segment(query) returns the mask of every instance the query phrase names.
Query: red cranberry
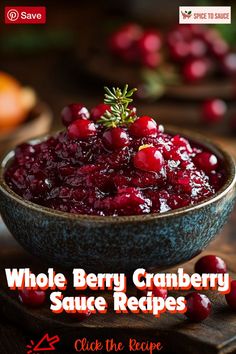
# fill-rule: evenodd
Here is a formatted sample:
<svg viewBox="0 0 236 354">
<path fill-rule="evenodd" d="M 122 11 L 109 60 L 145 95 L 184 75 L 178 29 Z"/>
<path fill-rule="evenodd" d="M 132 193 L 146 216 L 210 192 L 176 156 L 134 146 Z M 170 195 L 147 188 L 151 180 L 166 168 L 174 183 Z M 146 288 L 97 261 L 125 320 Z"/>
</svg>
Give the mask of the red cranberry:
<svg viewBox="0 0 236 354">
<path fill-rule="evenodd" d="M 229 75 L 231 75 L 235 76 L 236 74 L 236 53 L 227 53 L 222 59 L 222 63 L 224 71 Z"/>
<path fill-rule="evenodd" d="M 153 30 L 148 30 L 146 31 L 145 31 L 141 38 L 138 40 L 137 44 L 139 49 L 141 53 L 145 53 L 156 52 L 161 48 L 161 45 L 162 43 L 160 34 L 157 31 Z"/>
<path fill-rule="evenodd" d="M 225 295 L 226 300 L 229 306 L 234 310 L 236 310 L 236 280 L 232 280 L 231 283 L 231 289 L 229 293 Z"/>
<path fill-rule="evenodd" d="M 134 121 L 131 125 L 129 129 L 130 132 L 132 136 L 137 137 L 143 137 L 152 135 L 156 135 L 158 132 L 158 128 L 156 123 L 155 120 L 148 116 L 142 116 Z"/>
<path fill-rule="evenodd" d="M 134 157 L 134 166 L 140 170 L 156 172 L 160 172 L 164 164 L 164 160 L 162 155 L 158 149 L 150 146 L 151 147 L 146 147 L 138 151 Z"/>
<path fill-rule="evenodd" d="M 183 67 L 183 74 L 186 81 L 193 82 L 197 81 L 204 78 L 206 75 L 208 71 L 208 68 L 207 61 L 206 61 L 202 59 L 194 59 L 185 63 Z"/>
<path fill-rule="evenodd" d="M 174 146 L 179 147 L 185 148 L 185 149 L 188 153 L 192 153 L 192 149 L 188 140 L 178 135 L 177 135 L 173 137 L 172 140 Z"/>
<path fill-rule="evenodd" d="M 202 35 L 203 40 L 207 43 L 205 44 L 211 45 L 215 43 L 219 40 L 221 39 L 221 37 L 219 33 L 220 32 L 215 29 L 214 29 L 210 28 L 212 29 L 207 29 Z"/>
<path fill-rule="evenodd" d="M 219 257 L 212 255 L 208 255 L 204 256 L 197 261 L 195 265 L 195 272 L 200 274 L 205 273 L 226 273 L 227 269 L 224 260 Z"/>
<path fill-rule="evenodd" d="M 203 117 L 204 121 L 209 122 L 217 122 L 221 120 L 224 116 L 226 112 L 227 108 L 226 104 L 223 100 L 219 99 L 211 99 L 205 101 L 202 106 Z"/>
<path fill-rule="evenodd" d="M 190 43 L 190 55 L 194 58 L 199 58 L 203 57 L 206 53 L 207 51 L 207 47 L 203 40 L 199 39 L 193 39 Z"/>
<path fill-rule="evenodd" d="M 119 54 L 128 50 L 133 44 L 133 43 L 139 39 L 142 33 L 142 31 L 141 27 L 135 24 L 129 24 L 122 27 L 116 32 L 112 35 L 109 42 L 110 48 L 114 53 Z"/>
<path fill-rule="evenodd" d="M 103 133 L 103 142 L 106 147 L 111 150 L 120 149 L 128 145 L 129 145 L 129 137 L 127 133 L 124 129 L 117 127 L 116 127 L 108 130 Z"/>
<path fill-rule="evenodd" d="M 30 290 L 23 288 L 25 289 L 19 290 L 19 300 L 25 305 L 27 305 L 33 307 L 38 307 L 44 304 L 44 303 L 46 299 L 46 295 L 45 291 L 41 290 Z"/>
<path fill-rule="evenodd" d="M 149 68 L 151 69 L 155 69 L 159 65 L 161 61 L 161 57 L 159 53 L 160 52 L 146 52 L 141 55 L 141 61 L 144 66 Z"/>
<path fill-rule="evenodd" d="M 210 48 L 211 52 L 215 57 L 220 58 L 225 55 L 226 55 L 229 49 L 229 48 L 228 44 L 222 39 L 220 38 L 211 43 Z"/>
<path fill-rule="evenodd" d="M 210 172 L 216 169 L 218 165 L 218 160 L 216 156 L 215 155 L 208 152 L 203 152 L 198 154 L 194 157 L 194 161 L 197 166 L 198 167 L 204 171 L 206 172 Z"/>
<path fill-rule="evenodd" d="M 65 126 L 67 126 L 71 124 L 74 121 L 80 118 L 89 119 L 89 113 L 88 109 L 82 104 L 78 103 L 76 104 L 71 104 L 67 106 L 64 107 L 61 113 L 62 121 Z"/>
<path fill-rule="evenodd" d="M 167 298 L 168 294 L 168 292 L 166 288 L 164 288 L 153 286 L 153 289 L 151 290 L 146 289 L 142 290 L 138 290 L 137 293 L 138 293 L 138 297 L 145 296 L 147 295 L 147 292 L 151 291 L 153 295 L 154 296 L 163 298 L 165 300 Z"/>
<path fill-rule="evenodd" d="M 106 104 L 102 103 L 101 103 L 95 107 L 91 109 L 91 119 L 96 122 L 102 117 L 100 116 L 103 116 L 106 111 L 110 111 L 110 106 Z"/>
<path fill-rule="evenodd" d="M 184 42 L 184 40 L 182 34 L 177 30 L 174 30 L 170 31 L 167 35 L 167 44 L 171 47 L 175 45 L 177 43 L 175 42 L 181 41 L 179 42 Z"/>
<path fill-rule="evenodd" d="M 200 322 L 204 320 L 204 319 L 208 317 L 211 311 L 211 303 L 208 297 L 207 296 L 196 292 L 193 292 L 186 295 L 186 303 L 187 311 L 185 314 L 190 320 L 196 322 Z"/>
<path fill-rule="evenodd" d="M 178 41 L 171 45 L 170 48 L 170 54 L 173 59 L 179 61 L 185 59 L 189 55 L 190 51 L 190 47 L 188 43 L 184 41 Z"/>
<path fill-rule="evenodd" d="M 96 128 L 93 122 L 89 121 L 90 120 L 78 119 L 71 124 L 69 125 L 67 130 L 69 138 L 74 139 L 86 139 L 89 137 L 96 135 Z"/>
</svg>

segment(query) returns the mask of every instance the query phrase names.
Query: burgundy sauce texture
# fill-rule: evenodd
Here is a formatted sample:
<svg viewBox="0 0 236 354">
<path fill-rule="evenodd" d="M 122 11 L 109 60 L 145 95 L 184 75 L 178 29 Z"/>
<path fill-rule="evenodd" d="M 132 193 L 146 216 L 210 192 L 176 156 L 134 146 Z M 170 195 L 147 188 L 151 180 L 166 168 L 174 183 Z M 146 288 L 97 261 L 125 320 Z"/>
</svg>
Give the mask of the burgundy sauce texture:
<svg viewBox="0 0 236 354">
<path fill-rule="evenodd" d="M 28 201 L 53 209 L 70 213 L 105 216 L 128 215 L 137 215 L 153 213 L 161 213 L 195 204 L 215 194 L 221 187 L 224 182 L 225 171 L 222 166 L 222 162 L 211 152 L 191 143 L 184 138 L 164 133 L 163 127 L 147 120 L 138 118 L 131 126 L 127 127 L 108 129 L 95 121 L 88 124 L 83 122 L 89 117 L 82 117 L 76 127 L 74 122 L 69 125 L 66 130 L 35 145 L 25 143 L 15 148 L 15 156 L 5 173 L 5 179 L 9 187 L 16 193 Z M 77 134 L 79 128 L 83 129 Z"/>
</svg>

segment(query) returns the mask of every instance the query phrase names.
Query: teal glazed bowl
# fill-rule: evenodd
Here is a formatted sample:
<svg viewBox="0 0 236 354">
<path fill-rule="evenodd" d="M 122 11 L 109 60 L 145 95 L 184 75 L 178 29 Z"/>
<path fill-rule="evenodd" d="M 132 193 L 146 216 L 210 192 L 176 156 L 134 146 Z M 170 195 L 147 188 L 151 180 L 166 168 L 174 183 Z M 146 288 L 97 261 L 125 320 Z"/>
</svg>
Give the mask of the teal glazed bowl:
<svg viewBox="0 0 236 354">
<path fill-rule="evenodd" d="M 230 155 L 197 134 L 182 134 L 195 144 L 199 144 L 211 151 L 221 160 L 226 171 L 226 180 L 221 189 L 213 196 L 197 204 L 160 214 L 150 214 L 139 216 L 122 216 L 112 217 L 76 215 L 54 210 L 26 201 L 11 190 L 4 180 L 4 172 L 14 155 L 14 151 L 10 151 L 1 161 L 0 174 L 0 212 L 7 227 L 18 242 L 32 254 L 46 261 L 50 264 L 68 267 L 82 267 L 88 272 L 124 272 L 128 274 L 137 268 L 143 267 L 147 269 L 154 268 L 158 270 L 166 269 L 189 260 L 200 253 L 210 242 L 227 221 L 229 215 L 233 208 L 236 194 L 236 169 L 234 160 Z M 46 138 L 45 137 L 30 142 L 36 143 Z"/>
</svg>

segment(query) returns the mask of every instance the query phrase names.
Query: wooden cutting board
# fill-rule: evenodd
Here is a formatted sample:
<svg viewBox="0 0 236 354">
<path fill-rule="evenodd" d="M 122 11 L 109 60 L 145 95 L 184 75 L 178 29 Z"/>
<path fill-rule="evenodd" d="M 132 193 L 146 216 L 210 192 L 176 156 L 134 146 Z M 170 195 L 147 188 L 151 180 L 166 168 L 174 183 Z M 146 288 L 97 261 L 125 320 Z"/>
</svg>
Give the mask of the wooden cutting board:
<svg viewBox="0 0 236 354">
<path fill-rule="evenodd" d="M 236 353 L 236 314 L 231 311 L 226 304 L 224 296 L 210 291 L 206 292 L 213 304 L 213 310 L 211 316 L 201 323 L 197 324 L 189 322 L 182 314 L 175 315 L 164 313 L 158 319 L 149 314 L 138 314 L 118 315 L 111 311 L 104 315 L 92 315 L 83 322 L 79 322 L 69 314 L 55 315 L 50 312 L 48 303 L 41 309 L 29 309 L 19 303 L 16 292 L 7 289 L 4 268 L 9 267 L 30 267 L 35 273 L 45 271 L 50 266 L 35 258 L 24 251 L 16 242 L 6 229 L 4 225 L 0 222 L 0 298 L 1 308 L 5 316 L 21 328 L 38 334 L 44 332 L 60 335 L 65 345 L 71 347 L 76 338 L 81 337 L 104 339 L 113 337 L 116 341 L 121 340 L 124 344 L 128 343 L 129 338 L 136 338 L 140 341 L 161 341 L 165 351 L 184 354 L 185 353 L 200 354 L 198 353 L 216 354 Z M 209 246 L 204 253 L 220 255 L 227 263 L 231 276 L 236 279 L 236 208 L 231 216 L 229 221 L 220 234 Z M 193 272 L 195 259 L 183 265 L 184 269 L 189 273 Z M 102 294 L 107 299 L 108 303 L 112 303 L 112 294 L 107 292 Z M 128 296 L 135 294 L 135 289 L 130 285 L 127 292 Z M 169 292 L 170 295 L 179 296 L 185 293 L 177 292 Z M 62 271 L 60 268 L 55 270 Z"/>
</svg>

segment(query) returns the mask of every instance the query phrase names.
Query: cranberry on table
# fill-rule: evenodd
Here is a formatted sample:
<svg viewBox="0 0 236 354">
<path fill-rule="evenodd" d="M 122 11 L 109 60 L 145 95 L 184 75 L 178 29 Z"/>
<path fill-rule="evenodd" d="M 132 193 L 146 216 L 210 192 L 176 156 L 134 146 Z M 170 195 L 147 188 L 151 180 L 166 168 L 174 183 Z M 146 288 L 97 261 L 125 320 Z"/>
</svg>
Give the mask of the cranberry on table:
<svg viewBox="0 0 236 354">
<path fill-rule="evenodd" d="M 138 39 L 137 45 L 142 55 L 143 52 L 144 53 L 156 52 L 161 48 L 162 42 L 160 33 L 154 30 L 148 30 L 144 32 L 144 33 L 139 40 Z"/>
<path fill-rule="evenodd" d="M 228 53 L 222 58 L 222 62 L 223 70 L 224 70 L 226 74 L 234 76 L 236 75 L 236 53 Z"/>
<path fill-rule="evenodd" d="M 111 36 L 109 42 L 110 48 L 114 53 L 121 54 L 121 53 L 126 51 L 132 46 L 134 42 L 138 40 L 142 34 L 142 30 L 141 27 L 135 24 L 127 24 L 122 27 Z"/>
<path fill-rule="evenodd" d="M 194 82 L 202 79 L 205 78 L 208 71 L 208 64 L 206 60 L 200 59 L 194 59 L 186 62 L 183 67 L 183 75 L 185 80 L 189 82 Z"/>
<path fill-rule="evenodd" d="M 189 43 L 188 43 L 184 41 L 178 41 L 171 45 L 170 46 L 170 53 L 171 57 L 175 60 L 180 61 L 187 58 L 190 52 L 190 48 Z"/>
<path fill-rule="evenodd" d="M 190 43 L 189 48 L 190 46 L 190 50 L 189 50 L 191 57 L 195 58 L 199 58 L 204 57 L 207 51 L 207 47 L 203 40 L 199 39 L 193 39 Z"/>
<path fill-rule="evenodd" d="M 225 264 L 224 260 L 217 256 L 213 255 L 207 255 L 202 257 L 196 262 L 195 267 L 195 272 L 200 274 L 205 273 L 226 273 L 227 271 L 226 262 Z"/>
<path fill-rule="evenodd" d="M 194 157 L 194 161 L 196 165 L 204 171 L 208 173 L 216 169 L 218 165 L 218 161 L 217 157 L 213 154 L 208 152 L 203 152 L 198 154 Z"/>
<path fill-rule="evenodd" d="M 161 56 L 159 52 L 146 52 L 141 55 L 141 63 L 146 67 L 153 69 L 157 68 L 161 61 Z"/>
<path fill-rule="evenodd" d="M 160 172 L 164 164 L 164 160 L 163 156 L 157 148 L 155 147 L 149 146 L 151 147 L 145 147 L 140 150 L 135 154 L 134 159 L 134 166 L 139 169 L 141 170 L 153 172 Z"/>
<path fill-rule="evenodd" d="M 210 48 L 211 53 L 217 58 L 222 58 L 220 57 L 224 56 L 228 53 L 229 47 L 227 43 L 223 39 L 219 38 L 211 43 Z"/>
<path fill-rule="evenodd" d="M 134 121 L 130 126 L 129 130 L 131 135 L 135 137 L 143 137 L 151 135 L 156 135 L 158 132 L 158 128 L 157 124 L 154 119 L 148 116 L 142 116 Z"/>
<path fill-rule="evenodd" d="M 66 126 L 70 125 L 72 122 L 80 118 L 89 119 L 90 115 L 88 110 L 83 104 L 79 103 L 74 103 L 76 104 L 71 104 L 67 106 L 64 107 L 61 113 L 61 116 L 63 124 Z"/>
<path fill-rule="evenodd" d="M 44 304 L 44 303 L 46 299 L 46 292 L 42 290 L 30 290 L 25 288 L 21 290 L 19 290 L 18 296 L 20 301 L 25 305 L 32 307 L 39 307 Z"/>
<path fill-rule="evenodd" d="M 231 289 L 229 293 L 225 295 L 226 300 L 229 306 L 234 310 L 236 310 L 236 280 L 232 280 L 231 283 Z"/>
<path fill-rule="evenodd" d="M 96 135 L 96 128 L 93 122 L 89 120 L 81 119 L 79 119 L 75 121 L 68 126 L 67 130 L 69 138 L 74 139 L 86 139 L 92 136 Z"/>
<path fill-rule="evenodd" d="M 185 298 L 186 300 L 186 304 L 187 310 L 185 314 L 189 319 L 190 320 L 194 322 L 200 322 L 207 318 L 210 314 L 211 310 L 211 303 L 209 299 L 206 295 L 195 292 L 194 292 L 187 294 Z"/>
<path fill-rule="evenodd" d="M 219 99 L 209 99 L 204 102 L 202 106 L 202 114 L 204 121 L 211 123 L 212 122 L 216 122 L 221 121 L 225 114 L 227 110 L 227 106 L 225 102 L 223 100 Z"/>
<path fill-rule="evenodd" d="M 129 137 L 126 131 L 122 128 L 118 127 L 115 127 L 108 130 L 103 133 L 103 142 L 106 147 L 111 150 L 120 149 L 128 145 L 129 145 Z"/>
<path fill-rule="evenodd" d="M 91 109 L 91 119 L 96 122 L 103 116 L 106 111 L 110 111 L 110 106 L 106 104 L 102 103 L 101 103 L 95 107 Z"/>
</svg>

